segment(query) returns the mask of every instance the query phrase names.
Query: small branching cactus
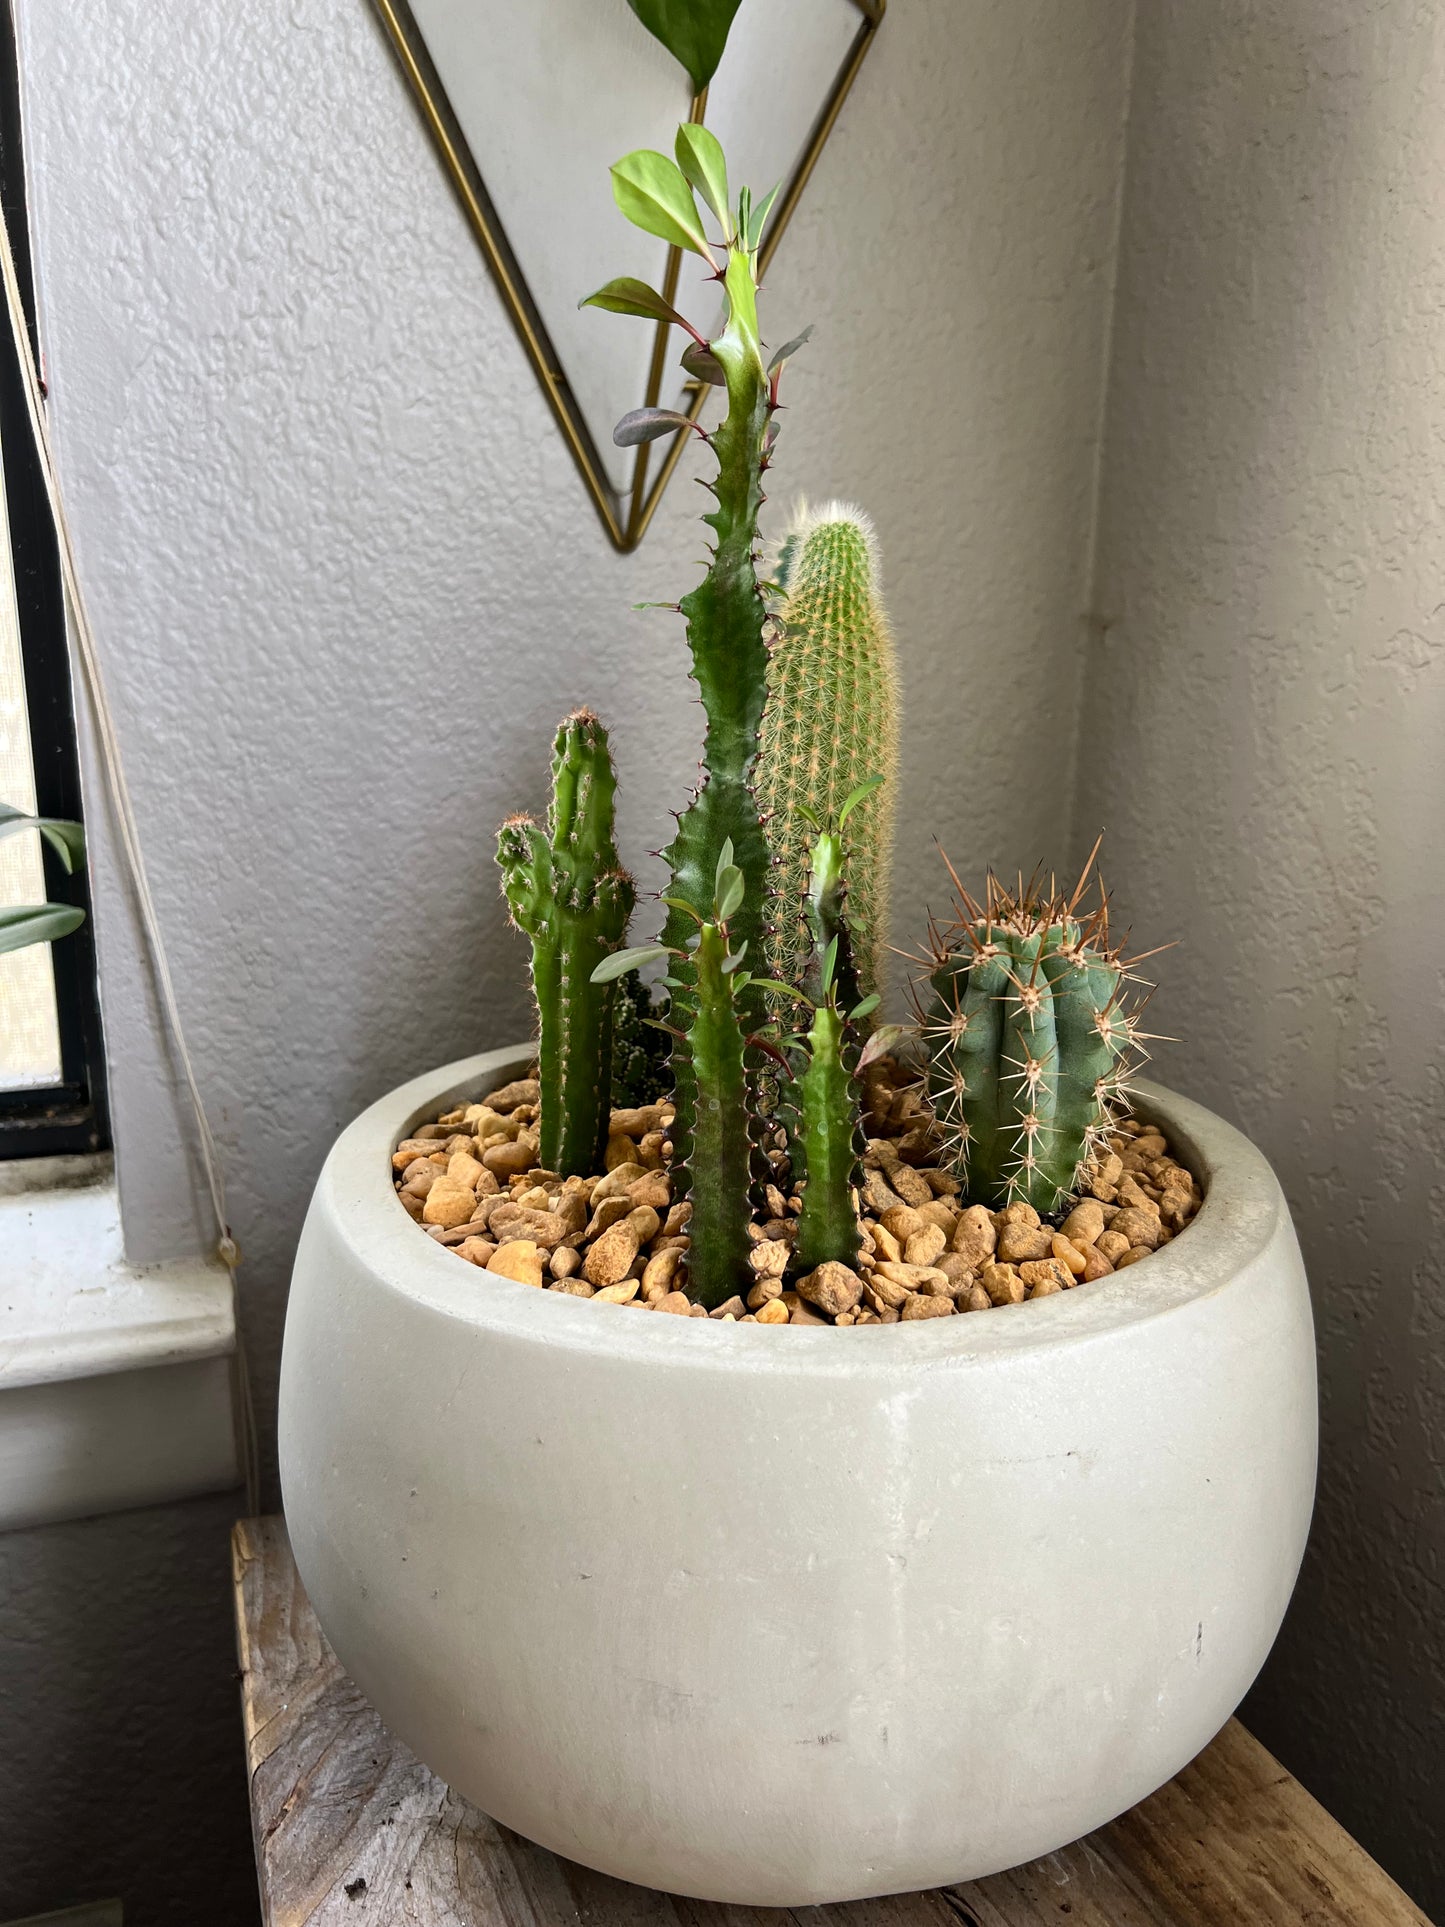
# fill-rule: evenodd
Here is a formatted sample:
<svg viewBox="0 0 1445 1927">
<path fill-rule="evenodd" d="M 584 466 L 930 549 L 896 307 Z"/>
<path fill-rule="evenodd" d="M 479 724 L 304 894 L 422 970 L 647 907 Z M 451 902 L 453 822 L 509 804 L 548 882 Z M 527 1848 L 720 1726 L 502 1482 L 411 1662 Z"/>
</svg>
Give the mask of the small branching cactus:
<svg viewBox="0 0 1445 1927">
<path fill-rule="evenodd" d="M 931 930 L 930 998 L 920 1009 L 930 1100 L 968 1199 L 995 1209 L 1020 1200 L 1048 1216 L 1075 1192 L 1086 1162 L 1107 1136 L 1139 1052 L 1138 1010 L 1128 1006 L 1132 967 L 1109 942 L 1107 899 L 1101 888 L 1099 906 L 1083 917 L 1077 914 L 1093 859 L 1071 895 L 1043 894 L 1034 883 L 1009 891 L 990 873 L 982 906 L 957 882 L 957 920 L 948 928 Z"/>
<path fill-rule="evenodd" d="M 742 1014 L 744 999 L 755 983 L 743 966 L 747 944 L 735 936 L 736 922 L 745 900 L 745 880 L 726 841 L 720 854 L 706 915 L 684 909 L 694 928 L 681 948 L 661 943 L 620 951 L 596 967 L 593 980 L 600 984 L 662 956 L 669 959 L 668 986 L 676 992 L 678 967 L 689 966 L 690 995 L 684 1028 L 674 1031 L 695 1089 L 694 1156 L 691 1170 L 688 1271 L 690 1296 L 709 1309 L 724 1303 L 747 1282 L 752 1148 L 745 1056 L 749 1040 Z"/>
<path fill-rule="evenodd" d="M 557 732 L 552 768 L 553 796 L 545 830 L 524 814 L 508 818 L 498 833 L 497 859 L 513 924 L 531 939 L 533 988 L 540 1022 L 539 1073 L 541 1089 L 540 1156 L 542 1165 L 567 1177 L 600 1170 L 605 1153 L 610 1109 L 614 985 L 594 982 L 595 967 L 622 944 L 635 899 L 633 880 L 621 867 L 613 839 L 614 774 L 605 730 L 594 714 L 584 708 L 565 719 Z"/>
<path fill-rule="evenodd" d="M 796 909 L 807 886 L 813 823 L 832 820 L 869 771 L 882 771 L 884 779 L 857 812 L 850 835 L 848 916 L 860 983 L 868 993 L 882 988 L 892 830 L 892 781 L 897 762 L 898 700 L 893 641 L 880 597 L 877 549 L 871 522 L 861 510 L 836 502 L 814 512 L 801 505 L 780 547 L 776 583 L 784 598 L 777 612 L 780 634 L 770 657 L 756 789 L 773 860 L 767 958 L 771 975 L 794 982 L 807 959 L 809 940 Z"/>
<path fill-rule="evenodd" d="M 582 304 L 674 324 L 693 337 L 682 358 L 689 375 L 726 390 L 726 416 L 711 432 L 673 410 L 641 408 L 619 422 L 613 438 L 623 447 L 682 431 L 698 433 L 716 457 L 717 472 L 706 484 L 716 505 L 704 518 L 715 537 L 707 576 L 678 606 L 686 622 L 692 666 L 706 718 L 703 780 L 682 814 L 665 856 L 672 872 L 665 941 L 679 952 L 698 918 L 709 916 L 715 877 L 724 845 L 744 878 L 745 896 L 734 917 L 733 940 L 761 953 L 768 853 L 753 787 L 767 676 L 766 611 L 757 576 L 757 526 L 764 474 L 776 436 L 779 378 L 784 364 L 806 337 L 790 342 L 765 362 L 757 309 L 758 246 L 774 194 L 755 205 L 746 187 L 731 200 L 723 149 L 708 129 L 690 123 L 678 128 L 675 160 L 647 149 L 628 155 L 612 169 L 614 197 L 623 215 L 644 230 L 701 257 L 725 297 L 725 324 L 709 342 L 660 294 L 632 277 L 610 281 Z M 681 1047 L 674 1053 L 674 1146 L 678 1173 L 692 1162 L 695 1095 L 691 1055 Z M 684 1037 L 690 1030 L 697 969 L 690 952 L 673 972 L 672 1016 Z M 762 996 L 751 985 L 737 991 L 745 1027 L 761 1020 Z M 699 199 L 710 213 L 721 239 L 710 240 Z"/>
</svg>

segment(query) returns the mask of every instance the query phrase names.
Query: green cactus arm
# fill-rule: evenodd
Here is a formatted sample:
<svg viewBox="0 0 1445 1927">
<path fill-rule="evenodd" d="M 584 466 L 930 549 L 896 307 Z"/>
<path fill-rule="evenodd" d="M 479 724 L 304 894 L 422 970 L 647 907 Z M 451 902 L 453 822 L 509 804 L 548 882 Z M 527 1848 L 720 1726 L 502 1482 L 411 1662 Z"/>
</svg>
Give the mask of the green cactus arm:
<svg viewBox="0 0 1445 1927">
<path fill-rule="evenodd" d="M 832 1003 L 817 1007 L 807 1041 L 808 1063 L 798 1083 L 806 1168 L 795 1253 L 797 1269 L 808 1272 L 828 1260 L 852 1265 L 860 1244 L 852 1190 L 856 1169 L 855 1125 L 858 1092 L 843 1062 L 844 1017 Z"/>
<path fill-rule="evenodd" d="M 727 967 L 731 932 L 705 921 L 698 931 L 693 958 L 696 990 L 686 1034 L 686 1053 L 691 1066 L 696 1096 L 693 1157 L 688 1188 L 692 1207 L 688 1261 L 690 1294 L 710 1310 L 728 1300 L 747 1278 L 750 1163 L 744 1035 Z"/>
<path fill-rule="evenodd" d="M 610 1107 L 614 985 L 594 982 L 595 967 L 622 944 L 635 899 L 633 881 L 621 867 L 611 831 L 615 782 L 605 729 L 590 711 L 578 711 L 561 724 L 554 744 L 552 805 L 546 833 L 527 817 L 510 817 L 499 830 L 497 856 L 512 920 L 532 941 L 532 987 L 539 1017 L 540 1155 L 543 1166 L 565 1175 L 583 1175 L 600 1168 L 605 1153 Z"/>
</svg>

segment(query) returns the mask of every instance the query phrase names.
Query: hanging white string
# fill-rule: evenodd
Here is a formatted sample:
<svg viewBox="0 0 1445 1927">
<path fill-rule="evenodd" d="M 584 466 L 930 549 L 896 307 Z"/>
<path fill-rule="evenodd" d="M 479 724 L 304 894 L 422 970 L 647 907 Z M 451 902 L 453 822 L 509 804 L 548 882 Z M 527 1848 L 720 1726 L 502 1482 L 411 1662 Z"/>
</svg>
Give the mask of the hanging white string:
<svg viewBox="0 0 1445 1927">
<path fill-rule="evenodd" d="M 228 1225 L 223 1171 L 194 1070 L 143 857 L 111 707 L 76 566 L 74 546 L 66 516 L 43 401 L 43 390 L 30 339 L 7 215 L 0 206 L 0 262 L 11 329 L 58 546 L 62 578 L 116 831 L 134 892 L 145 941 L 169 1036 L 190 1099 L 199 1150 L 217 1228 L 217 1254 L 230 1271 L 237 1338 L 236 1365 L 239 1445 L 250 1513 L 259 1510 L 259 1478 L 254 1416 L 234 1278 L 241 1256 Z"/>
</svg>

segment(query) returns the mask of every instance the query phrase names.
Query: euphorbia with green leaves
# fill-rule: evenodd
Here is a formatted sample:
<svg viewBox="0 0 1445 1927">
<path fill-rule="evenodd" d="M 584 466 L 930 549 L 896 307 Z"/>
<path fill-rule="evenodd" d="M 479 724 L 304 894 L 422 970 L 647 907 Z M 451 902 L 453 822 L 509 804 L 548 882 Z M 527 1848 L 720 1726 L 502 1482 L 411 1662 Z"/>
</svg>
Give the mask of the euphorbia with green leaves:
<svg viewBox="0 0 1445 1927">
<path fill-rule="evenodd" d="M 623 447 L 686 429 L 699 435 L 716 456 L 716 473 L 706 481 L 716 505 L 704 518 L 715 537 L 708 575 L 682 601 L 694 676 L 707 720 L 701 780 L 664 854 L 672 872 L 663 942 L 679 951 L 697 919 L 709 916 L 723 846 L 743 878 L 744 894 L 733 916 L 733 942 L 761 952 L 769 854 L 753 786 L 767 682 L 766 610 L 757 573 L 757 533 L 782 368 L 805 337 L 790 342 L 765 362 L 758 320 L 758 247 L 775 191 L 755 205 L 746 186 L 732 200 L 723 150 L 708 128 L 690 123 L 678 128 L 675 159 L 649 149 L 628 154 L 612 168 L 614 196 L 623 215 L 645 231 L 700 258 L 723 289 L 725 316 L 713 338 L 705 338 L 661 294 L 633 278 L 614 279 L 582 304 L 677 325 L 691 337 L 682 363 L 695 377 L 726 389 L 724 421 L 710 431 L 676 411 L 654 408 L 633 411 L 619 423 L 614 438 Z M 690 1056 L 675 1053 L 675 1155 L 680 1166 L 692 1158 L 696 1095 Z M 689 955 L 674 970 L 673 1011 L 677 1027 L 686 1032 L 695 1002 L 697 966 Z M 762 995 L 752 983 L 738 994 L 738 1017 L 747 1030 L 763 1019 Z M 704 208 L 718 226 L 712 239 Z"/>
</svg>

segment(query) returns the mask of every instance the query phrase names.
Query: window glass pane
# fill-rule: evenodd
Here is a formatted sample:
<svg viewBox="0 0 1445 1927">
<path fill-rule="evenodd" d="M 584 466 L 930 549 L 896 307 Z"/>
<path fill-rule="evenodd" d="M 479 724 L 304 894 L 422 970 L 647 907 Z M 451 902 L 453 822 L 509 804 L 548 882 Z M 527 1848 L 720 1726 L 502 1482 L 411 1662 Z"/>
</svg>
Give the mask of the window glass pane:
<svg viewBox="0 0 1445 1927">
<path fill-rule="evenodd" d="M 53 1085 L 61 1080 L 61 1059 L 55 994 L 49 945 L 36 945 L 0 956 L 0 1090 Z M 35 794 L 3 480 L 0 475 L 0 801 L 33 813 Z M 45 892 L 39 836 L 32 831 L 0 838 L 0 906 L 44 902 Z"/>
</svg>

